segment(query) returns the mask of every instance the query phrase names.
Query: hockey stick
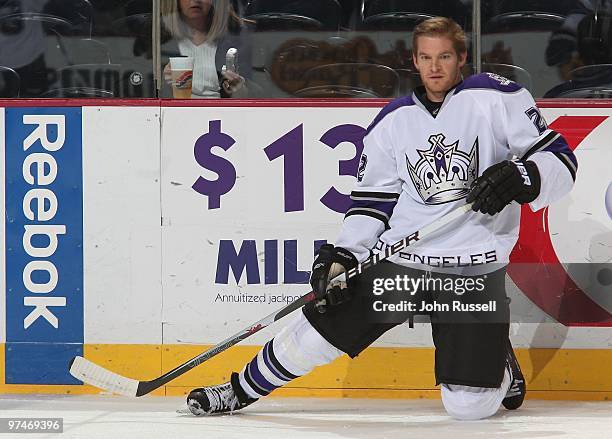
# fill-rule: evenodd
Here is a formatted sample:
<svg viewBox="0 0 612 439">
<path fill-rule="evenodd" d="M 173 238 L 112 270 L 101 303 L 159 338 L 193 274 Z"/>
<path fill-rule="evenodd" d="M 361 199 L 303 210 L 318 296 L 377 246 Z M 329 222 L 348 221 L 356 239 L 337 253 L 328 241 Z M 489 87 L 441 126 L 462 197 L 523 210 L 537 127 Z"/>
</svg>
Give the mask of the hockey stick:
<svg viewBox="0 0 612 439">
<path fill-rule="evenodd" d="M 315 293 L 311 291 L 298 299 L 221 342 L 215 346 L 191 359 L 159 377 L 149 381 L 140 381 L 121 376 L 102 367 L 80 356 L 76 356 L 70 363 L 70 373 L 76 378 L 84 382 L 105 390 L 127 396 L 138 397 L 149 393 L 243 340 L 315 299 Z M 471 210 L 471 204 L 466 204 L 457 208 L 426 226 L 392 245 L 387 247 L 380 253 L 372 255 L 347 273 L 347 278 L 351 278 L 417 242 L 425 236 L 456 219 L 463 214 Z"/>
</svg>

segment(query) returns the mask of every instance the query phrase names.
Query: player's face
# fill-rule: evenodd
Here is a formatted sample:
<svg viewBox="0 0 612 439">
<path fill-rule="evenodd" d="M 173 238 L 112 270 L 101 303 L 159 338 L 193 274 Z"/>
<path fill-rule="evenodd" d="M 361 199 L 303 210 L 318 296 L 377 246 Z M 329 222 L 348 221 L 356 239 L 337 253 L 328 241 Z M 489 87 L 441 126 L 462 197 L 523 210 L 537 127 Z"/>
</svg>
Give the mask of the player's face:
<svg viewBox="0 0 612 439">
<path fill-rule="evenodd" d="M 461 68 L 465 65 L 467 53 L 458 54 L 455 49 L 452 42 L 449 38 L 442 36 L 422 36 L 418 38 L 417 46 L 418 50 L 416 54 L 413 54 L 413 61 L 420 75 L 422 82 L 426 89 L 428 98 L 434 101 L 441 101 L 444 97 L 445 93 L 459 81 L 461 77 Z"/>
</svg>

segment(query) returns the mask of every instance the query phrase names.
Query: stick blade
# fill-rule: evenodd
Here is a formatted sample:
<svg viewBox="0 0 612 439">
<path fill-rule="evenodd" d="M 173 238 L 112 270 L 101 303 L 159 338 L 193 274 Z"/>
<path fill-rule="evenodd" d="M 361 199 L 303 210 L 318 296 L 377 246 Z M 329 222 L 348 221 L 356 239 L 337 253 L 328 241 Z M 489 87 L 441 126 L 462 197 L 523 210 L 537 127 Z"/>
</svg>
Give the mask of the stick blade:
<svg viewBox="0 0 612 439">
<path fill-rule="evenodd" d="M 115 393 L 120 394 L 125 396 L 136 397 L 138 388 L 139 381 L 121 376 L 102 367 L 80 356 L 76 356 L 71 362 L 70 371 L 71 375 L 87 384 Z"/>
</svg>

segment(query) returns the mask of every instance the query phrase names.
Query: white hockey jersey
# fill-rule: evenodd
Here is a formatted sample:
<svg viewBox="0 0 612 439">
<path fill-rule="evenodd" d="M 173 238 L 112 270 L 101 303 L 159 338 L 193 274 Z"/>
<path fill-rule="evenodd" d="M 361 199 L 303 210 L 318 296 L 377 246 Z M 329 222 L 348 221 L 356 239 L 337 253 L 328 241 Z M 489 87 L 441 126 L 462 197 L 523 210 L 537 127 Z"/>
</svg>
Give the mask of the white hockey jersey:
<svg viewBox="0 0 612 439">
<path fill-rule="evenodd" d="M 539 210 L 565 195 L 572 187 L 577 168 L 576 158 L 561 135 L 548 128 L 530 93 L 516 83 L 495 74 L 485 73 L 468 77 L 448 92 L 435 119 L 415 94 L 397 99 L 384 107 L 371 124 L 364 138 L 364 148 L 358 169 L 357 184 L 351 195 L 352 204 L 347 212 L 336 245 L 352 251 L 361 262 L 373 251 L 394 243 L 425 226 L 463 203 L 473 180 L 491 165 L 515 157 L 535 161 L 541 176 L 541 193 L 530 205 L 532 210 Z M 520 205 L 513 203 L 494 217 L 473 211 L 462 216 L 405 251 L 388 259 L 396 263 L 427 270 L 469 273 L 486 272 L 489 263 L 506 264 L 518 237 L 520 216 Z"/>
</svg>

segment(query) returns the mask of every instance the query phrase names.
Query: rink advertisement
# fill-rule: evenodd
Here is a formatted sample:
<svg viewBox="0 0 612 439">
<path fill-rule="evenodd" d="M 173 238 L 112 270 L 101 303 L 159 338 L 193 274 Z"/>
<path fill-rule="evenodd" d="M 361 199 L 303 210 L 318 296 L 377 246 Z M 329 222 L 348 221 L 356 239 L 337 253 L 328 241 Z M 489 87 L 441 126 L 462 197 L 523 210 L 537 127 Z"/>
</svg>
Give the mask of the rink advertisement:
<svg viewBox="0 0 612 439">
<path fill-rule="evenodd" d="M 378 109 L 365 107 L 322 108 L 264 105 L 260 108 L 235 106 L 210 107 L 205 104 L 194 107 L 163 107 L 161 196 L 163 249 L 162 276 L 164 284 L 164 344 L 215 343 L 310 290 L 307 281 L 314 251 L 325 241 L 334 242 L 347 204 L 347 197 L 359 171 L 360 140 Z M 610 381 L 589 380 L 580 364 L 602 362 L 609 358 L 608 344 L 611 319 L 610 297 L 612 250 L 612 211 L 606 208 L 606 195 L 612 178 L 607 165 L 612 159 L 606 133 L 611 129 L 608 109 L 569 109 L 543 108 L 542 112 L 550 126 L 565 135 L 581 166 L 573 192 L 549 208 L 535 213 L 523 208 L 525 227 L 511 259 L 515 263 L 507 279 L 507 288 L 514 291 L 512 307 L 528 309 L 527 322 L 511 327 L 515 345 L 531 348 L 519 354 L 530 367 L 531 391 L 570 389 L 583 397 L 612 389 Z M 329 366 L 328 374 L 317 374 L 299 382 L 285 392 L 313 392 L 317 389 L 349 389 L 364 388 L 372 394 L 389 396 L 382 389 L 424 389 L 433 383 L 430 370 L 431 338 L 429 325 L 417 325 L 413 331 L 401 327 L 384 335 L 356 364 L 342 361 Z M 224 361 L 207 367 L 200 376 L 206 380 L 213 369 L 221 378 L 230 368 L 237 369 L 254 353 L 245 347 L 225 353 Z M 394 382 L 373 378 L 370 371 L 383 364 L 392 371 Z M 248 340 L 246 344 L 261 344 L 274 333 L 274 328 Z M 197 379 L 180 378 L 177 387 L 199 383 Z M 410 372 L 400 365 L 418 363 Z M 564 358 L 552 355 L 563 347 Z"/>
<path fill-rule="evenodd" d="M 159 107 L 101 107 L 90 105 L 60 107 L 54 102 L 0 108 L 0 189 L 0 228 L 2 232 L 0 264 L 0 392 L 75 392 L 84 387 L 68 373 L 69 362 L 75 355 L 96 356 L 117 361 L 120 356 L 142 359 L 158 351 L 162 340 L 161 316 L 162 303 L 160 273 L 161 249 L 159 187 Z M 159 373 L 159 362 L 146 361 L 144 373 Z"/>
<path fill-rule="evenodd" d="M 204 108 L 165 108 L 162 138 L 162 196 L 164 255 L 163 261 L 165 340 L 198 342 L 204 334 L 212 340 L 222 339 L 228 327 L 236 329 L 252 315 L 261 315 L 306 293 L 311 261 L 319 246 L 333 240 L 350 201 L 348 195 L 359 169 L 363 135 L 376 110 L 370 108 L 325 109 L 325 117 L 319 117 L 322 108 Z M 552 108 L 543 110 L 550 126 L 564 135 L 578 156 L 580 164 L 579 178 L 572 193 L 549 208 L 534 212 L 524 206 L 520 242 L 511 256 L 510 288 L 518 294 L 513 311 L 519 310 L 524 323 L 536 323 L 551 318 L 569 326 L 606 326 L 612 323 L 612 302 L 607 292 L 612 274 L 609 263 L 612 258 L 609 213 L 606 209 L 606 190 L 611 183 L 600 159 L 612 153 L 598 143 L 608 124 L 608 115 L 588 110 L 576 110 L 576 115 Z M 401 339 L 410 345 L 425 346 L 422 337 L 404 333 Z M 438 257 L 414 254 L 434 266 L 444 262 Z M 586 235 L 577 241 L 568 236 L 569 231 Z M 595 222 L 587 228 L 575 227 L 583 221 Z M 586 137 L 592 138 L 588 148 L 580 147 Z M 202 309 L 210 310 L 205 320 L 199 316 Z M 487 259 L 476 254 L 476 262 Z M 591 230 L 601 231 L 590 237 Z"/>
<path fill-rule="evenodd" d="M 326 109 L 326 118 L 320 118 L 321 108 L 254 109 L 234 108 L 166 108 L 163 115 L 165 128 L 162 132 L 162 231 L 165 257 L 163 262 L 165 342 L 221 340 L 229 331 L 237 330 L 255 316 L 264 315 L 307 293 L 312 260 L 319 247 L 337 234 L 342 217 L 350 202 L 349 196 L 363 147 L 362 138 L 374 112 L 372 108 Z M 201 310 L 206 310 L 206 319 L 202 318 Z"/>
<path fill-rule="evenodd" d="M 215 102 L 167 101 L 115 106 L 86 102 L 83 106 L 9 107 L 1 110 L 0 168 L 2 175 L 0 226 L 4 233 L 1 244 L 0 311 L 3 318 L 0 330 L 0 391 L 97 392 L 93 388 L 77 385 L 67 373 L 67 359 L 77 353 L 137 380 L 155 377 L 282 307 L 309 291 L 308 279 L 314 255 L 322 244 L 335 241 L 360 165 L 363 135 L 384 102 L 240 102 L 226 100 Z M 612 260 L 612 163 L 610 108 L 554 107 L 543 103 L 542 113 L 551 127 L 565 135 L 581 164 L 573 191 L 547 209 L 534 213 L 524 207 L 520 240 L 511 258 L 517 268 L 510 270 L 506 286 L 516 292 L 511 306 L 529 306 L 534 312 L 529 323 L 512 326 L 512 336 L 534 392 L 569 391 L 612 396 L 612 378 L 597 379 L 581 365 L 612 362 L 610 347 Z M 354 362 L 341 359 L 283 391 L 300 395 L 425 396 L 436 390 L 431 370 L 433 350 L 429 325 L 417 323 L 413 330 L 401 327 L 386 334 Z M 162 388 L 164 394 L 177 394 L 188 388 L 225 379 L 229 370 L 241 367 L 279 327 L 279 323 L 261 332 Z M 23 149 L 27 137 L 44 135 L 24 119 L 45 115 L 65 117 L 64 146 L 54 150 L 60 131 L 47 125 L 47 149 L 40 140 Z M 520 271 L 520 263 L 541 263 L 539 273 Z M 384 366 L 390 373 L 374 377 L 371 370 Z M 27 360 L 39 356 L 34 368 L 23 367 Z M 584 312 L 595 318 L 581 322 Z M 47 306 L 27 305 L 34 299 Z"/>
<path fill-rule="evenodd" d="M 84 338 L 83 319 L 83 192 L 82 165 L 82 120 L 80 108 L 26 108 L 8 108 L 5 113 L 5 147 L 6 237 L 5 243 L 6 277 L 6 384 L 76 384 L 76 380 L 67 373 L 65 365 L 74 355 L 82 355 Z"/>
</svg>

